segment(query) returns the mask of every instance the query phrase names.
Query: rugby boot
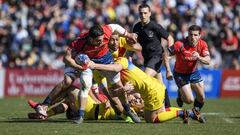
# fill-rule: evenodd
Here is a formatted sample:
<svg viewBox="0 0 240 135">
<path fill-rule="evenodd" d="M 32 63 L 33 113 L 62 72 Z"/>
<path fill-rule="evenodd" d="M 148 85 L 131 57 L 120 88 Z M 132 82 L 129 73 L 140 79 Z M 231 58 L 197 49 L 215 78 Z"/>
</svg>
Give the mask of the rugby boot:
<svg viewBox="0 0 240 135">
<path fill-rule="evenodd" d="M 201 123 L 206 123 L 206 121 L 205 116 L 201 114 L 198 108 L 194 107 L 192 110 L 192 111 L 194 114 L 194 115 L 193 119 L 199 121 Z"/>
<path fill-rule="evenodd" d="M 137 114 L 130 109 L 130 111 L 127 111 L 126 114 L 128 116 L 136 123 L 140 123 L 141 121 Z"/>
<path fill-rule="evenodd" d="M 35 110 L 36 112 L 37 113 L 38 113 L 44 116 L 48 116 L 47 115 L 48 106 L 42 105 L 41 104 L 34 101 L 30 99 L 28 101 L 29 106 Z"/>
</svg>

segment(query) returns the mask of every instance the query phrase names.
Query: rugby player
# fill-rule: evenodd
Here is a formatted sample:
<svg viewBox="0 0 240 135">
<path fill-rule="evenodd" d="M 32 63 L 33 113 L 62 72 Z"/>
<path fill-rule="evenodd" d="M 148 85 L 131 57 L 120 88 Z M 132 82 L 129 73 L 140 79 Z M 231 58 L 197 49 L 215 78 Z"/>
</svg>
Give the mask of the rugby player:
<svg viewBox="0 0 240 135">
<path fill-rule="evenodd" d="M 78 115 L 77 113 L 79 105 L 79 99 L 80 89 L 74 86 L 70 86 L 60 97 L 60 98 L 55 100 L 53 106 L 50 106 L 48 111 L 47 112 L 47 116 L 42 115 L 38 113 L 28 113 L 28 118 L 31 119 L 36 119 L 45 120 L 50 117 L 60 114 L 65 113 L 66 111 L 66 115 L 67 119 L 73 119 Z M 126 122 L 133 123 L 132 119 L 129 117 L 124 115 L 118 116 L 114 111 L 112 107 L 110 106 L 108 101 L 97 103 L 93 100 L 91 96 L 88 96 L 88 101 L 86 105 L 85 111 L 85 115 L 84 119 L 89 120 L 115 120 L 120 118 L 125 120 Z M 35 108 L 39 103 L 32 101 L 34 100 L 29 100 L 28 103 L 30 107 Z M 134 99 L 131 98 L 132 103 Z M 136 108 L 135 104 L 132 105 Z"/>
<path fill-rule="evenodd" d="M 200 62 L 203 64 L 209 65 L 210 63 L 210 56 L 207 43 L 203 40 L 201 38 L 201 27 L 197 25 L 193 25 L 189 27 L 188 32 L 188 37 L 185 39 L 181 41 L 177 41 L 173 46 L 169 48 L 169 50 L 171 54 L 176 56 L 176 60 L 174 68 L 174 78 L 177 85 L 179 89 L 179 93 L 177 98 L 177 102 L 180 107 L 185 103 L 190 104 L 194 102 L 194 110 L 198 110 L 199 112 L 203 106 L 205 101 L 204 86 L 203 80 L 197 68 L 197 63 Z M 196 98 L 194 98 L 193 91 L 195 92 L 196 96 Z"/>
<path fill-rule="evenodd" d="M 174 107 L 170 107 L 170 108 L 166 110 L 164 104 L 165 86 L 153 77 L 149 76 L 127 59 L 123 57 L 119 57 L 115 62 L 115 64 L 97 64 L 91 61 L 88 66 L 92 69 L 120 72 L 121 74 L 121 79 L 123 83 L 131 82 L 135 90 L 140 94 L 144 102 L 144 117 L 146 121 L 146 122 L 155 123 L 164 122 L 177 117 L 181 117 L 182 118 L 184 123 L 188 123 L 188 116 L 192 118 L 193 119 L 200 121 L 202 120 L 202 116 L 199 111 L 196 113 L 191 110 L 187 111 L 179 108 Z"/>
<path fill-rule="evenodd" d="M 121 35 L 127 37 L 134 42 L 136 41 L 136 36 L 133 34 L 128 32 L 123 28 L 119 25 L 115 24 L 111 24 L 107 25 L 96 25 L 90 28 L 89 32 L 84 33 L 79 36 L 76 40 L 72 41 L 69 48 L 68 48 L 64 57 L 64 62 L 66 65 L 64 77 L 64 80 L 55 86 L 55 87 L 46 98 L 43 102 L 36 107 L 36 112 L 41 114 L 47 116 L 48 107 L 55 98 L 63 91 L 70 87 L 74 81 L 79 75 L 75 73 L 80 73 L 80 81 L 81 97 L 79 105 L 78 116 L 73 122 L 79 124 L 83 122 L 84 112 L 85 107 L 87 100 L 88 93 L 92 85 L 92 80 L 93 78 L 92 71 L 84 66 L 76 63 L 75 58 L 80 53 L 87 54 L 91 60 L 97 63 L 109 64 L 113 62 L 113 58 L 108 48 L 108 44 L 109 38 L 114 31 L 117 31 Z M 125 93 L 123 90 L 123 86 L 120 80 L 120 74 L 112 72 L 104 72 L 104 71 L 100 73 L 106 77 L 108 82 L 109 88 L 122 90 L 122 93 L 118 92 L 118 98 L 120 99 L 123 108 L 122 109 L 118 103 L 116 103 L 117 113 L 122 113 L 124 109 L 127 114 L 136 122 L 140 122 L 140 119 L 136 115 L 132 113 L 126 98 Z"/>
</svg>

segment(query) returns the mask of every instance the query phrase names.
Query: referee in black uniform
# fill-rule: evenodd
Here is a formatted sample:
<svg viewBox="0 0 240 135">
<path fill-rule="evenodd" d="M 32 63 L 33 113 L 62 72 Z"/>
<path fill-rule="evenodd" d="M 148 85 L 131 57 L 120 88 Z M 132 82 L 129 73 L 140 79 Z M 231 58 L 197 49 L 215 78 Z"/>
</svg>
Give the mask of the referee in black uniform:
<svg viewBox="0 0 240 135">
<path fill-rule="evenodd" d="M 166 68 L 166 76 L 168 80 L 172 80 L 172 74 L 169 63 L 168 55 L 164 48 L 166 48 L 161 45 L 161 38 L 162 38 L 166 39 L 168 43 L 168 47 L 172 46 L 174 44 L 174 40 L 172 36 L 159 24 L 155 22 L 150 20 L 151 12 L 150 6 L 146 4 L 141 4 L 138 9 L 141 21 L 135 24 L 133 30 L 134 33 L 137 33 L 138 37 L 138 42 L 141 44 L 142 48 L 142 54 L 144 58 L 144 61 L 145 73 L 149 74 L 149 75 L 154 77 L 161 81 L 163 83 L 161 74 L 160 69 L 162 62 L 163 62 Z M 170 107 L 170 103 L 168 93 L 166 89 L 165 96 L 165 108 Z"/>
</svg>

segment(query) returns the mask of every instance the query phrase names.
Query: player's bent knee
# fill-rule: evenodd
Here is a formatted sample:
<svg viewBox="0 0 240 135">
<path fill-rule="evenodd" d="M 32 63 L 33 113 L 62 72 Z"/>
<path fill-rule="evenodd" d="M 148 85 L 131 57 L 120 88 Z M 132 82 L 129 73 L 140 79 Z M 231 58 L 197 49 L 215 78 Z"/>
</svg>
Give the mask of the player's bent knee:
<svg viewBox="0 0 240 135">
<path fill-rule="evenodd" d="M 73 99 L 77 99 L 78 95 L 78 92 L 74 90 L 73 90 L 69 92 L 68 93 L 68 97 L 72 97 Z"/>
<path fill-rule="evenodd" d="M 192 104 L 194 101 L 194 99 L 188 98 L 190 99 L 186 99 L 183 101 L 187 104 Z"/>
<path fill-rule="evenodd" d="M 73 81 L 72 80 L 68 78 L 69 79 L 65 78 L 62 83 L 65 88 L 66 86 L 66 88 L 71 86 L 71 85 Z"/>
<path fill-rule="evenodd" d="M 206 102 L 205 101 L 205 97 L 199 97 L 197 100 L 202 103 Z"/>
</svg>

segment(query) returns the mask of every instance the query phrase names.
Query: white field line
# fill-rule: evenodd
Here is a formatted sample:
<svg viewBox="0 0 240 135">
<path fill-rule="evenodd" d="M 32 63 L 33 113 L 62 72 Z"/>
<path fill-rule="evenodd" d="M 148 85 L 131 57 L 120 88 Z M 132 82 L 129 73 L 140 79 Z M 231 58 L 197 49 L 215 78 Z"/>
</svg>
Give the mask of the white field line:
<svg viewBox="0 0 240 135">
<path fill-rule="evenodd" d="M 222 115 L 226 115 L 223 113 L 219 113 L 212 112 L 208 113 L 203 113 L 201 114 L 207 115 L 211 115 L 215 116 Z"/>
<path fill-rule="evenodd" d="M 222 118 L 225 122 L 230 123 L 235 123 L 233 121 L 228 118 Z"/>
<path fill-rule="evenodd" d="M 212 112 L 214 113 L 202 113 L 202 114 L 207 115 L 211 116 L 209 115 L 215 116 L 226 115 L 223 113 L 216 113 Z M 222 119 L 227 123 L 234 123 L 231 119 L 222 117 L 220 118 Z"/>
</svg>

